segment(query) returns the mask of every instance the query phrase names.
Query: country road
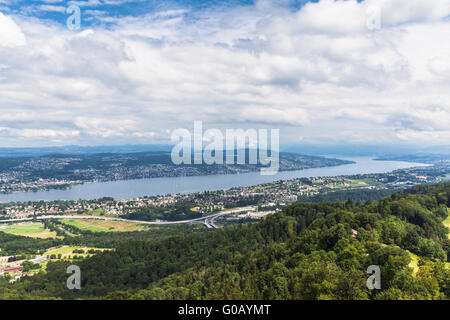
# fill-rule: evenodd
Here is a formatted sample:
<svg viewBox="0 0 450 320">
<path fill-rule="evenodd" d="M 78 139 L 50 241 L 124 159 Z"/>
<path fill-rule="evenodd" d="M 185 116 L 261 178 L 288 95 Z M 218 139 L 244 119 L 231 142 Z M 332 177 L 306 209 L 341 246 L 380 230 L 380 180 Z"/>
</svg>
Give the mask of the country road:
<svg viewBox="0 0 450 320">
<path fill-rule="evenodd" d="M 21 222 L 31 221 L 36 220 L 41 220 L 58 219 L 62 220 L 67 219 L 92 219 L 112 221 L 117 221 L 130 222 L 149 225 L 164 225 L 181 224 L 196 223 L 200 223 L 204 224 L 208 228 L 219 228 L 214 222 L 220 217 L 231 214 L 244 211 L 252 211 L 256 208 L 252 206 L 247 206 L 249 207 L 245 207 L 227 210 L 222 212 L 203 217 L 188 220 L 172 221 L 149 221 L 131 220 L 119 218 L 115 218 L 94 216 L 65 215 L 46 215 L 38 216 L 34 218 L 11 219 L 5 220 L 0 220 L 0 223 Z"/>
</svg>

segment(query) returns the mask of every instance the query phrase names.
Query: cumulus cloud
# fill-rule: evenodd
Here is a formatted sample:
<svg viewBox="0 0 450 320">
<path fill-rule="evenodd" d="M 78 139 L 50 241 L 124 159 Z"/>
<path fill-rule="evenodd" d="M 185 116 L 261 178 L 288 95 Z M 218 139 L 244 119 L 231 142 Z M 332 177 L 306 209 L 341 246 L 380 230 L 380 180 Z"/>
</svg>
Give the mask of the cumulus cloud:
<svg viewBox="0 0 450 320">
<path fill-rule="evenodd" d="M 382 20 L 385 25 L 394 25 L 411 22 L 413 23 L 439 21 L 439 20 L 448 16 L 450 9 L 450 0 L 435 0 L 431 1 L 413 0 L 371 0 L 368 4 L 379 6 L 382 11 Z M 432 1 L 432 4 L 428 3 Z"/>
<path fill-rule="evenodd" d="M 203 10 L 194 12 L 187 8 L 170 8 L 156 12 L 144 12 L 140 15 L 119 18 L 96 11 L 91 12 L 99 23 L 77 31 L 70 31 L 62 25 L 27 16 L 0 14 L 0 143 L 4 145 L 48 143 L 149 143 L 170 141 L 170 130 L 191 127 L 194 120 L 204 120 L 205 128 L 268 127 L 280 128 L 282 142 L 371 142 L 390 143 L 401 142 L 446 143 L 449 137 L 448 128 L 450 122 L 449 69 L 450 45 L 448 41 L 450 0 L 421 1 L 417 0 L 386 0 L 344 1 L 322 0 L 293 10 L 274 1 L 258 1 L 255 5 Z M 368 29 L 368 23 L 374 7 L 380 10 L 380 29 Z M 90 0 L 77 3 L 100 8 L 98 1 Z M 59 5 L 58 1 L 46 0 L 51 5 Z"/>
<path fill-rule="evenodd" d="M 0 12 L 0 47 L 14 48 L 12 47 L 22 46 L 26 44 L 26 38 L 20 27 L 16 24 L 12 18 Z"/>
</svg>

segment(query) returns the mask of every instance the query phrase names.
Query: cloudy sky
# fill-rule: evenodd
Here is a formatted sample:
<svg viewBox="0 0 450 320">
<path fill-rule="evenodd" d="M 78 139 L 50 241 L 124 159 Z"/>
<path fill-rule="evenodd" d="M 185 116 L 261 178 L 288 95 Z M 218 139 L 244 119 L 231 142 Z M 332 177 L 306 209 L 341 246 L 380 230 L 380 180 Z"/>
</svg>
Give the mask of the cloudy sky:
<svg viewBox="0 0 450 320">
<path fill-rule="evenodd" d="M 450 137 L 450 0 L 375 0 L 355 1 L 248 0 L 182 1 L 106 0 L 69 1 L 59 0 L 0 0 L 0 147 L 23 146 L 168 143 L 173 129 L 192 128 L 194 120 L 203 120 L 205 128 L 280 128 L 281 144 L 319 143 L 418 144 L 423 145 L 448 144 Z M 80 29 L 71 31 L 66 24 L 71 14 L 65 11 L 71 5 L 79 6 L 81 12 Z"/>
</svg>

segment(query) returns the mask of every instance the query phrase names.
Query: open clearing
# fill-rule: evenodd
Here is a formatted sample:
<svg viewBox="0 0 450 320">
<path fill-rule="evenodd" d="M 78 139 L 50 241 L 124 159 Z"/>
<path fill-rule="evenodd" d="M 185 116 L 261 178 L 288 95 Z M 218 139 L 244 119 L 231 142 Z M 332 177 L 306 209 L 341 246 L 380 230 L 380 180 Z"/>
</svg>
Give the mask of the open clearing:
<svg viewBox="0 0 450 320">
<path fill-rule="evenodd" d="M 56 248 L 52 248 L 47 251 L 46 251 L 44 255 L 51 256 L 49 255 L 54 255 L 58 256 L 60 253 L 62 259 L 67 258 L 71 258 L 76 255 L 84 257 L 89 256 L 88 251 L 89 250 L 91 249 L 103 251 L 107 250 L 111 250 L 112 249 L 98 248 L 91 247 L 75 246 L 64 246 Z M 74 250 L 81 250 L 79 249 L 84 250 L 84 253 L 73 253 Z"/>
<path fill-rule="evenodd" d="M 419 257 L 411 252 L 409 251 L 407 251 L 409 254 L 411 258 L 411 261 L 409 265 L 413 270 L 413 274 L 415 275 L 419 269 L 418 263 L 419 259 Z"/>
<path fill-rule="evenodd" d="M 49 261 L 56 261 L 63 260 L 76 261 L 78 260 L 73 260 L 75 256 L 83 258 L 89 257 L 93 255 L 87 252 L 91 249 L 98 251 L 114 250 L 113 249 L 103 248 L 86 247 L 80 246 L 68 246 L 67 245 L 60 247 L 56 247 L 48 249 L 43 255 L 47 256 L 48 260 L 45 261 L 39 264 L 39 268 L 30 270 L 28 274 L 33 275 L 41 271 L 46 271 L 47 265 Z M 81 250 L 85 251 L 82 253 L 74 253 L 73 250 Z M 50 258 L 53 254 L 54 256 L 52 259 Z"/>
<path fill-rule="evenodd" d="M 117 232 L 138 231 L 142 231 L 150 229 L 148 226 L 136 223 L 131 222 L 117 221 L 106 220 L 86 219 L 75 219 L 71 220 L 62 220 L 61 222 L 68 225 L 71 225 L 82 230 L 87 230 L 93 232 Z"/>
<path fill-rule="evenodd" d="M 0 231 L 10 234 L 21 236 L 25 236 L 35 238 L 43 238 L 41 239 L 50 238 L 56 238 L 56 232 L 45 229 L 43 224 L 38 222 L 33 223 L 22 223 L 14 224 L 10 225 L 0 226 Z"/>
<path fill-rule="evenodd" d="M 443 221 L 444 226 L 445 226 L 450 229 L 450 209 L 448 209 L 448 213 L 449 213 L 448 217 Z M 448 237 L 450 240 L 450 234 L 449 232 Z"/>
</svg>

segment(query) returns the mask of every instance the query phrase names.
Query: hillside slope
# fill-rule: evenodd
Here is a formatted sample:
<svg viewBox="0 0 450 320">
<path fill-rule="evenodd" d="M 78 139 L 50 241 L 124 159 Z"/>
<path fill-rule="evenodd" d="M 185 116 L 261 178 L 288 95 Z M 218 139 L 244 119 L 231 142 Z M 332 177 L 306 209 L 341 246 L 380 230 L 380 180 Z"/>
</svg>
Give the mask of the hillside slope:
<svg viewBox="0 0 450 320">
<path fill-rule="evenodd" d="M 161 240 L 145 241 L 131 241 L 120 245 L 115 251 L 102 253 L 79 263 L 82 273 L 82 290 L 70 290 L 66 288 L 66 270 L 68 263 L 60 262 L 47 264 L 47 273 L 27 278 L 0 291 L 0 297 L 50 298 L 55 297 L 69 299 L 80 298 L 141 299 L 448 299 L 450 295 L 450 273 L 447 262 L 450 252 L 449 229 L 442 224 L 448 215 L 447 209 L 450 205 L 450 182 L 432 186 L 419 186 L 376 201 L 369 201 L 363 204 L 356 204 L 350 201 L 333 203 L 299 203 L 258 223 L 229 227 L 208 232 L 176 236 Z M 366 286 L 368 276 L 366 272 L 368 265 L 378 265 L 381 269 L 381 290 L 368 290 Z M 418 257 L 418 261 L 411 264 L 410 252 Z M 419 267 L 413 272 L 413 266 Z"/>
</svg>

